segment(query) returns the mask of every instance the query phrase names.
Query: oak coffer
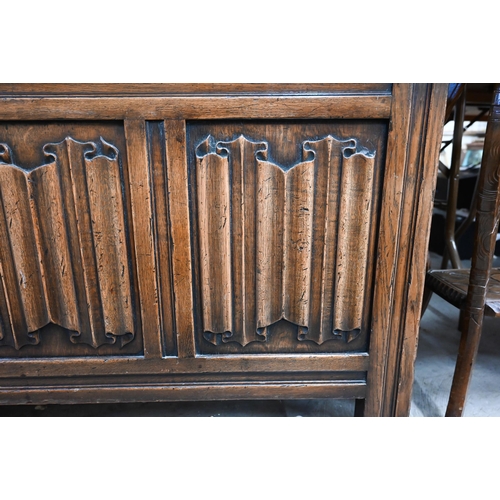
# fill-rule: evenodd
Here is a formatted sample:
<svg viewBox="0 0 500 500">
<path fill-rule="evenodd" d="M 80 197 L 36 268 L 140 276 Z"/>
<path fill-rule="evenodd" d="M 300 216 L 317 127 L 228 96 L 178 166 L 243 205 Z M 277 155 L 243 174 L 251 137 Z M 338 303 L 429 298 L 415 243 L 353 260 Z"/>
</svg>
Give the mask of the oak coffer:
<svg viewBox="0 0 500 500">
<path fill-rule="evenodd" d="M 0 90 L 0 404 L 26 404 L 214 399 L 356 398 L 358 415 L 408 415 L 433 194 L 447 88 L 444 84 L 172 85 L 1 85 Z"/>
</svg>

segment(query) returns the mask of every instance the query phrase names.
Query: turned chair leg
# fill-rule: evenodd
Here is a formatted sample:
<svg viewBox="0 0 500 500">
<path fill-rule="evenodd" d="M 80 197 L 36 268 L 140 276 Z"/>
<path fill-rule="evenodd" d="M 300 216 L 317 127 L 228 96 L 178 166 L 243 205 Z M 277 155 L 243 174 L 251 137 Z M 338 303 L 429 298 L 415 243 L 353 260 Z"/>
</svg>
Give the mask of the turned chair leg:
<svg viewBox="0 0 500 500">
<path fill-rule="evenodd" d="M 458 325 L 457 329 L 462 332 L 464 327 L 464 312 L 462 308 L 460 308 L 459 318 Z"/>
<path fill-rule="evenodd" d="M 446 417 L 462 417 L 466 396 L 479 346 L 484 315 L 482 313 L 466 317 L 461 313 L 462 332 L 457 361 L 454 374 L 450 396 L 446 412 Z"/>
</svg>

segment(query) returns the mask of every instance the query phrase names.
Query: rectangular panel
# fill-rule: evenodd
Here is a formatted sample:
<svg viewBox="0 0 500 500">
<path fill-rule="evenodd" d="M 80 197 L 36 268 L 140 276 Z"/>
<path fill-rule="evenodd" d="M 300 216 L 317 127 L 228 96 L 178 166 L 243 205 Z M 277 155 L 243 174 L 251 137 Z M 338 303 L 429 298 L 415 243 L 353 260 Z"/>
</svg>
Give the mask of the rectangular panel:
<svg viewBox="0 0 500 500">
<path fill-rule="evenodd" d="M 187 148 L 190 173 L 190 204 L 193 233 L 194 277 L 197 349 L 203 353 L 315 352 L 359 351 L 367 349 L 374 257 L 374 244 L 378 219 L 377 214 L 385 152 L 386 123 L 382 122 L 189 122 Z"/>
<path fill-rule="evenodd" d="M 129 164 L 122 122 L 59 123 L 41 122 L 0 122 L 0 259 L 3 271 L 0 281 L 0 357 L 123 355 L 143 353 L 143 338 L 140 314 L 137 309 L 139 303 L 137 274 L 134 264 L 133 233 L 131 225 L 131 198 L 128 180 Z"/>
</svg>

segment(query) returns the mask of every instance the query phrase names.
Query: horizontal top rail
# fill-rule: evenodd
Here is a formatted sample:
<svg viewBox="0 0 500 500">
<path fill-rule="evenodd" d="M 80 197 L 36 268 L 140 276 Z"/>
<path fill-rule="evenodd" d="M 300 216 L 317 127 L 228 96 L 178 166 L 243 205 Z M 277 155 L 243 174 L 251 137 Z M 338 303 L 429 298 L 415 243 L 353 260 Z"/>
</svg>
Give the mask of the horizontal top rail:
<svg viewBox="0 0 500 500">
<path fill-rule="evenodd" d="M 202 96 L 120 97 L 44 97 L 0 97 L 0 120 L 112 120 L 135 119 L 155 120 L 166 119 L 384 119 L 390 118 L 392 95 L 299 95 L 295 94 L 278 96 L 216 95 L 209 97 Z"/>
</svg>

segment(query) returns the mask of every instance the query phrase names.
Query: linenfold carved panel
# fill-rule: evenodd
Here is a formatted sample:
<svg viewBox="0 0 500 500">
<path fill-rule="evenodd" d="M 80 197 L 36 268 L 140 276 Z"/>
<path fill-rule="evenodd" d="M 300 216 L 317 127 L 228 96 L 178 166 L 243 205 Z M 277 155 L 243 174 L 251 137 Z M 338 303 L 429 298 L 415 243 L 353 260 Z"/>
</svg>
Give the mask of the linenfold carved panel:
<svg viewBox="0 0 500 500">
<path fill-rule="evenodd" d="M 298 326 L 298 340 L 310 340 L 318 344 L 335 338 L 349 343 L 360 334 L 367 267 L 375 153 L 359 145 L 356 139 L 341 140 L 331 135 L 315 140 L 304 140 L 301 145 L 302 161 L 286 167 L 271 160 L 267 141 L 256 142 L 243 134 L 231 141 L 217 141 L 210 135 L 196 146 L 196 195 L 199 241 L 203 330 L 205 338 L 214 344 L 220 333 L 224 342 L 237 342 L 243 346 L 255 341 L 265 341 L 271 325 L 283 319 Z"/>
<path fill-rule="evenodd" d="M 126 238 L 124 202 L 117 148 L 102 139 L 98 142 L 80 142 L 68 137 L 61 142 L 43 146 L 46 163 L 31 170 L 26 170 L 15 164 L 8 144 L 0 144 L 0 315 L 0 345 L 10 345 L 18 349 L 24 345 L 39 343 L 37 330 L 50 323 L 61 326 L 71 331 L 71 341 L 97 347 L 118 341 L 122 346 L 134 339 L 134 315 L 131 294 L 131 274 Z"/>
</svg>

